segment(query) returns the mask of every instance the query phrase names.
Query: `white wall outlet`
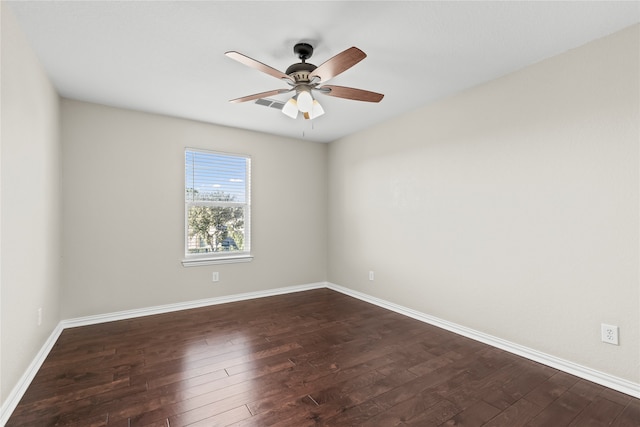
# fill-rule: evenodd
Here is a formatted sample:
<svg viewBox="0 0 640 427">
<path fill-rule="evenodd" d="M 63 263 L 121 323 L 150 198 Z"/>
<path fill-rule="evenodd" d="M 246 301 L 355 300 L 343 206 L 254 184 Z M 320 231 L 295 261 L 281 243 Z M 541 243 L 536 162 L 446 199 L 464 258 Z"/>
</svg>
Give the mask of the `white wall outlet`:
<svg viewBox="0 0 640 427">
<path fill-rule="evenodd" d="M 39 327 L 42 323 L 42 309 L 40 306 L 37 311 L 37 324 Z"/>
<path fill-rule="evenodd" d="M 218 282 L 219 280 L 219 272 L 213 272 L 212 275 L 212 281 L 214 282 Z"/>
<path fill-rule="evenodd" d="M 374 271 L 369 271 L 369 280 L 372 281 L 373 281 L 375 276 Z"/>
<path fill-rule="evenodd" d="M 601 338 L 602 342 L 611 344 L 615 345 L 619 345 L 618 335 L 619 331 L 618 326 L 611 325 L 605 324 L 601 324 Z"/>
</svg>

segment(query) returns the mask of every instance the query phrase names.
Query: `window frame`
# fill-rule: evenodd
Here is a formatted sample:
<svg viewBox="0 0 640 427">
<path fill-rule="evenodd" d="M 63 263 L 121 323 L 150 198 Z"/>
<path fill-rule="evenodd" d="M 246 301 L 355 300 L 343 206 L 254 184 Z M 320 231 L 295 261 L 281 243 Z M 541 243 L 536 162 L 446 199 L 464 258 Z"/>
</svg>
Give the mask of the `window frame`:
<svg viewBox="0 0 640 427">
<path fill-rule="evenodd" d="M 251 156 L 245 154 L 231 153 L 217 151 L 197 148 L 185 147 L 183 162 L 183 178 L 184 200 L 185 204 L 183 221 L 184 227 L 183 256 L 182 265 L 186 267 L 217 264 L 249 262 L 253 260 L 253 256 L 251 252 L 251 167 L 252 161 Z M 187 157 L 189 152 L 193 152 L 246 159 L 245 180 L 245 202 L 217 201 L 187 201 L 186 192 L 188 180 L 186 176 L 187 168 Z M 194 206 L 244 207 L 244 245 L 242 251 L 195 253 L 189 253 L 189 209 Z"/>
</svg>

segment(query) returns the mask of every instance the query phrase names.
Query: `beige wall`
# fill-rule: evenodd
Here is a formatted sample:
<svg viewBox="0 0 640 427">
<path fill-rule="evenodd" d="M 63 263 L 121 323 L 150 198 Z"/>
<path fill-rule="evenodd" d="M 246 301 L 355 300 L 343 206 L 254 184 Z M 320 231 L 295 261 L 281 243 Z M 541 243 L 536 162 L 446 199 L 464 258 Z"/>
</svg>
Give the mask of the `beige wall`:
<svg viewBox="0 0 640 427">
<path fill-rule="evenodd" d="M 60 274 L 59 269 L 61 238 L 60 234 L 61 210 L 59 121 L 59 99 L 8 7 L 0 2 L 1 18 L 1 95 L 0 198 L 1 202 L 0 225 L 1 246 L 0 269 L 1 324 L 0 401 L 4 402 L 10 392 L 23 374 L 59 321 L 59 292 Z M 42 324 L 38 327 L 38 308 L 42 308 Z"/>
<path fill-rule="evenodd" d="M 63 215 L 64 245 L 62 301 L 62 318 L 68 318 L 118 311 L 316 282 L 326 280 L 326 145 L 279 137 L 185 120 L 112 108 L 74 101 L 62 100 L 62 119 L 64 211 Z M 248 263 L 187 267 L 181 266 L 184 250 L 184 147 L 199 148 L 232 153 L 249 154 L 252 158 L 252 249 L 254 260 Z M 214 271 L 220 272 L 220 282 L 212 283 L 211 276 Z"/>
<path fill-rule="evenodd" d="M 455 323 L 638 383 L 640 379 L 639 215 L 639 29 L 638 25 L 378 126 L 329 144 L 329 281 L 360 291 Z M 620 347 L 600 343 L 600 322 L 620 326 Z M 368 270 L 375 270 L 375 282 L 368 281 Z"/>
</svg>

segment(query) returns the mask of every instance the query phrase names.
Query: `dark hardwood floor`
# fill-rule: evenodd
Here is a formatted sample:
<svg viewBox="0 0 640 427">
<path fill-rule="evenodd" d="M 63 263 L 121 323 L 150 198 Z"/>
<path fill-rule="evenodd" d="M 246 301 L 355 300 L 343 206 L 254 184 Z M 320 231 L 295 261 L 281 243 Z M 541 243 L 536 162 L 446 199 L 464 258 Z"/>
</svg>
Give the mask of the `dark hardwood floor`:
<svg viewBox="0 0 640 427">
<path fill-rule="evenodd" d="M 472 426 L 577 426 L 640 426 L 640 400 L 584 380 L 327 289 L 323 289 L 65 330 L 52 350 L 6 426 L 246 426 Z"/>
</svg>

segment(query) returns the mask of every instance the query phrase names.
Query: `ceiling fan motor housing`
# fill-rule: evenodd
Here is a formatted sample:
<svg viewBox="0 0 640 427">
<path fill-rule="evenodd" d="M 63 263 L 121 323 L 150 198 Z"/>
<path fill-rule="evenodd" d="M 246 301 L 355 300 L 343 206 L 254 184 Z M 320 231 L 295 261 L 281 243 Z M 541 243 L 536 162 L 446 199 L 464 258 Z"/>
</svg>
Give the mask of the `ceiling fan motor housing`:
<svg viewBox="0 0 640 427">
<path fill-rule="evenodd" d="M 286 74 L 293 78 L 295 82 L 308 82 L 310 73 L 317 68 L 315 65 L 308 63 L 303 62 L 301 63 L 297 63 L 292 65 L 288 67 L 284 74 Z"/>
</svg>

